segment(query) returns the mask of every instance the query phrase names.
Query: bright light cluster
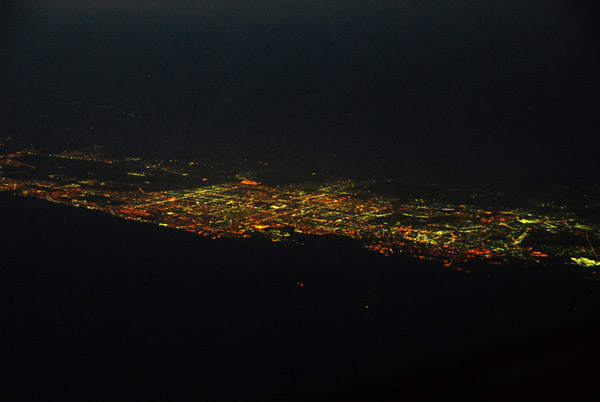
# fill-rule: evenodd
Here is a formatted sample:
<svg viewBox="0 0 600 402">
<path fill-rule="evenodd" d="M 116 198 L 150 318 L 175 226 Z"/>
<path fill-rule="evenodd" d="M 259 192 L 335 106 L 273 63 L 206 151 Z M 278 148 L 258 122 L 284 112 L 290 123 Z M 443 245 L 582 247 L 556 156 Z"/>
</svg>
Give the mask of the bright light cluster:
<svg viewBox="0 0 600 402">
<path fill-rule="evenodd" d="M 122 161 L 98 158 L 80 153 L 53 155 L 42 155 L 31 151 L 0 157 L 0 190 L 66 204 L 99 210 L 121 217 L 185 230 L 209 237 L 249 237 L 258 232 L 274 241 L 297 238 L 296 233 L 317 235 L 332 234 L 359 239 L 366 248 L 386 255 L 405 252 L 420 258 L 439 260 L 447 266 L 462 270 L 465 262 L 475 259 L 501 264 L 511 258 L 545 264 L 575 264 L 586 270 L 586 276 L 594 278 L 600 262 L 594 245 L 600 236 L 599 226 L 561 207 L 549 208 L 526 207 L 509 209 L 491 206 L 484 209 L 475 205 L 455 204 L 424 198 L 408 200 L 377 194 L 369 189 L 370 182 L 337 181 L 319 184 L 307 183 L 270 186 L 248 179 L 210 184 L 211 178 L 195 176 L 193 172 L 149 163 L 137 158 Z M 185 178 L 187 185 L 180 189 L 169 189 L 167 185 L 150 191 L 152 182 L 169 174 L 174 178 Z"/>
</svg>

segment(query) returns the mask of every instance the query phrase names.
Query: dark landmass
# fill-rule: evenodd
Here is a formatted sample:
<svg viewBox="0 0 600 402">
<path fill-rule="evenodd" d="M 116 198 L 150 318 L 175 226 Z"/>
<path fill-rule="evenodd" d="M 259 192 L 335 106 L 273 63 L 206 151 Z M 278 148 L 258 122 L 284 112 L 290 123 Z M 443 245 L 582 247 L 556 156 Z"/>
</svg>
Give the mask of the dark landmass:
<svg viewBox="0 0 600 402">
<path fill-rule="evenodd" d="M 3 330 L 2 357 L 8 395 L 21 400 L 57 394 L 73 398 L 88 395 L 116 398 L 193 396 L 223 400 L 315 400 L 395 400 L 412 392 L 477 397 L 507 396 L 525 392 L 548 395 L 560 389 L 574 394 L 593 389 L 600 349 L 600 282 L 584 280 L 577 270 L 535 267 L 472 265 L 470 275 L 405 256 L 383 256 L 368 252 L 345 238 L 329 236 L 305 236 L 302 244 L 274 243 L 261 238 L 208 240 L 182 231 L 119 219 L 97 212 L 0 194 L 0 257 L 0 307 Z"/>
<path fill-rule="evenodd" d="M 576 1 L 502 3 L 459 1 L 451 5 L 441 1 L 389 4 L 381 9 L 372 3 L 348 19 L 348 5 L 329 3 L 281 16 L 279 12 L 261 17 L 205 14 L 125 13 L 110 7 L 105 10 L 54 10 L 47 6 L 19 3 L 3 10 L 0 47 L 3 71 L 0 83 L 0 128 L 9 152 L 31 147 L 49 147 L 48 152 L 101 145 L 143 158 L 175 159 L 210 158 L 230 167 L 248 161 L 268 161 L 275 170 L 304 177 L 315 171 L 321 176 L 361 179 L 379 177 L 441 183 L 512 186 L 521 191 L 552 186 L 557 183 L 598 186 L 598 108 L 600 91 L 597 14 Z M 328 18 L 315 15 L 321 7 Z"/>
</svg>

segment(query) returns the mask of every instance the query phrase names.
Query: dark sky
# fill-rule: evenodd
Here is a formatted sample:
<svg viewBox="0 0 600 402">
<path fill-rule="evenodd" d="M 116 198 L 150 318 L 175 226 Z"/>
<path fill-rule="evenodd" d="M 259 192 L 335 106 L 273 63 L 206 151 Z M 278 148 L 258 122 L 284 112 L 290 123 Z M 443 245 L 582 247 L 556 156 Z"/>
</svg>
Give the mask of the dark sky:
<svg viewBox="0 0 600 402">
<path fill-rule="evenodd" d="M 599 132 L 599 30 L 592 3 L 567 1 L 290 1 L 89 1 L 49 0 L 2 4 L 0 101 L 3 109 L 2 123 L 14 137 L 29 135 L 34 143 L 79 144 L 90 140 L 141 150 L 159 149 L 177 152 L 206 149 L 229 150 L 230 156 L 243 158 L 245 153 L 311 155 L 313 163 L 338 157 L 340 166 L 369 167 L 391 174 L 408 165 L 436 172 L 456 171 L 458 176 L 479 170 L 488 175 L 510 172 L 510 177 L 562 175 L 564 181 L 593 178 Z M 93 106 L 101 104 L 137 114 L 134 122 L 115 115 L 112 123 Z"/>
</svg>

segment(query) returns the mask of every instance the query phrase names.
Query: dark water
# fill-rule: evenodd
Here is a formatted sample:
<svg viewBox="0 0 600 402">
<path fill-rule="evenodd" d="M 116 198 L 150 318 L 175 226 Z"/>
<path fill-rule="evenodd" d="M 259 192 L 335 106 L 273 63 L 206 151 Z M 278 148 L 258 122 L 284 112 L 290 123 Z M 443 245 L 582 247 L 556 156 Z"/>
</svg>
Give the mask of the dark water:
<svg viewBox="0 0 600 402">
<path fill-rule="evenodd" d="M 386 258 L 368 252 L 347 239 L 323 236 L 305 237 L 303 247 L 291 243 L 275 244 L 261 239 L 210 241 L 186 232 L 126 221 L 94 212 L 0 193 L 2 228 L 1 234 L 0 313 L 4 327 L 1 344 L 3 379 L 2 393 L 8 399 L 46 399 L 50 395 L 69 397 L 92 396 L 112 398 L 205 398 L 221 400 L 396 400 L 407 393 L 435 396 L 451 394 L 470 399 L 521 394 L 549 395 L 558 390 L 572 394 L 593 390 L 598 372 L 599 282 L 586 280 L 573 268 L 472 265 L 470 275 L 404 256 Z"/>
</svg>

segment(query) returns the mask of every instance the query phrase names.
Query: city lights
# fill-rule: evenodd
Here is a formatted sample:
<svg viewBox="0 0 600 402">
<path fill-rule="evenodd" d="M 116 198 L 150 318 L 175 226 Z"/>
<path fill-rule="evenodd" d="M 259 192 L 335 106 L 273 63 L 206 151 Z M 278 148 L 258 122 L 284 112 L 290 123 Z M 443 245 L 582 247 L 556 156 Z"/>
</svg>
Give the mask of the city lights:
<svg viewBox="0 0 600 402">
<path fill-rule="evenodd" d="M 370 189 L 370 182 L 356 182 L 343 180 L 321 183 L 300 183 L 270 186 L 254 180 L 242 179 L 225 180 L 212 184 L 211 179 L 193 172 L 194 163 L 186 163 L 177 168 L 138 159 L 113 160 L 79 152 L 45 155 L 31 151 L 0 157 L 0 190 L 59 203 L 99 210 L 120 217 L 185 230 L 207 237 L 249 237 L 258 232 L 273 241 L 296 241 L 296 234 L 322 235 L 331 234 L 360 240 L 365 248 L 386 255 L 405 252 L 416 257 L 440 261 L 446 266 L 469 272 L 463 265 L 470 260 L 483 260 L 495 265 L 513 259 L 539 264 L 580 266 L 587 278 L 600 277 L 600 260 L 595 246 L 600 234 L 599 225 L 551 202 L 542 208 L 531 205 L 515 208 L 496 206 L 492 208 L 466 204 L 455 204 L 439 199 L 419 198 L 408 200 L 380 194 Z"/>
</svg>

